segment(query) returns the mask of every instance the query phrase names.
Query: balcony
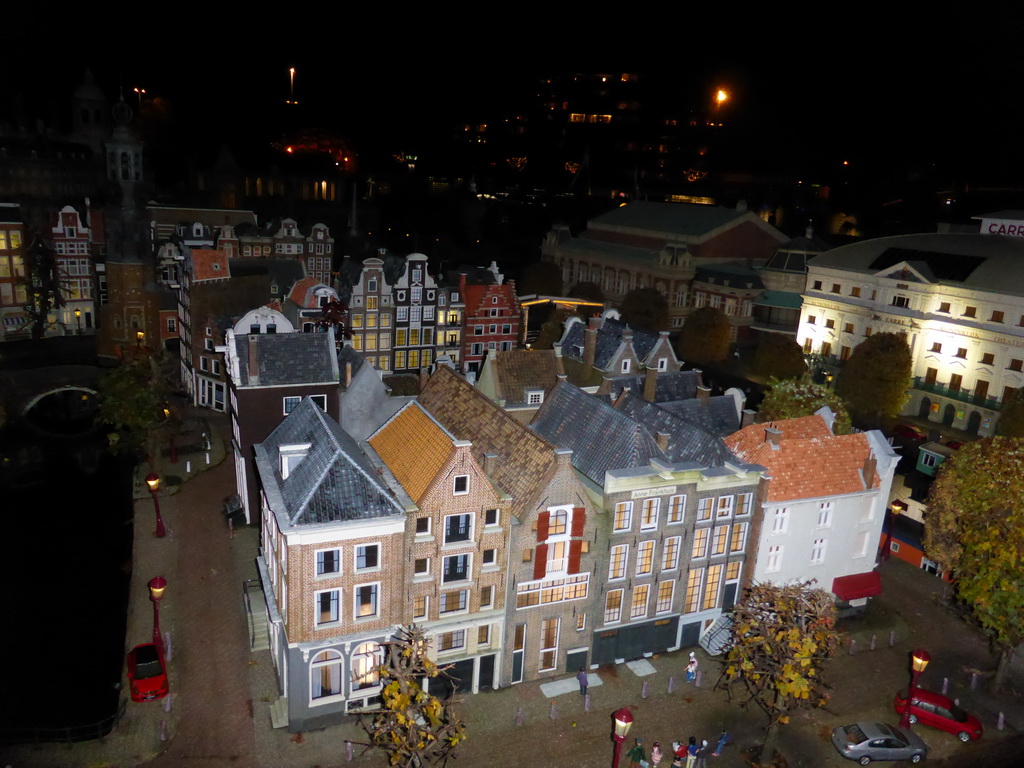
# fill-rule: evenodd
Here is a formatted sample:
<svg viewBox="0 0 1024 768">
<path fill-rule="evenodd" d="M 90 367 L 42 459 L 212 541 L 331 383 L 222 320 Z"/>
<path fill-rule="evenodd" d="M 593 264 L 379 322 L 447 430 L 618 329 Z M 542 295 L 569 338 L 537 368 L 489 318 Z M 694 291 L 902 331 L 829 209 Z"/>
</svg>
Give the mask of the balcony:
<svg viewBox="0 0 1024 768">
<path fill-rule="evenodd" d="M 913 387 L 915 389 L 936 394 L 951 399 L 979 406 L 990 410 L 997 411 L 1001 410 L 1001 403 L 998 399 L 990 397 L 975 397 L 970 390 L 961 388 L 953 389 L 942 383 L 936 382 L 928 382 L 924 377 L 915 377 Z"/>
</svg>

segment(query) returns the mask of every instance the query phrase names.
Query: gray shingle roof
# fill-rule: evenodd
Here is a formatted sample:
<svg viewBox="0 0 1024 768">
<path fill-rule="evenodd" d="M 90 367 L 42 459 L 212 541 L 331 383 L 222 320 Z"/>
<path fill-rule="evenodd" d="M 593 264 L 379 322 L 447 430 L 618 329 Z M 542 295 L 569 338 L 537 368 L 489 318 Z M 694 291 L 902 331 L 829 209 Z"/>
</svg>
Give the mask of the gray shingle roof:
<svg viewBox="0 0 1024 768">
<path fill-rule="evenodd" d="M 404 514 L 404 510 L 387 490 L 375 469 L 353 439 L 349 436 L 309 398 L 302 401 L 263 442 L 255 447 L 258 468 L 271 505 L 280 520 L 283 515 L 291 526 L 343 522 Z M 281 447 L 309 444 L 304 457 L 291 470 L 287 478 L 281 478 Z"/>
<path fill-rule="evenodd" d="M 740 429 L 740 420 L 736 407 L 736 400 L 730 395 L 722 395 L 703 400 L 695 398 L 658 403 L 659 407 L 708 432 L 723 438 Z"/>
<path fill-rule="evenodd" d="M 598 330 L 595 345 L 595 367 L 604 370 L 610 363 L 613 356 L 622 342 L 623 330 L 630 330 L 628 325 L 607 316 Z M 571 324 L 565 337 L 562 341 L 563 354 L 573 359 L 582 360 L 586 325 L 581 322 Z M 660 338 L 660 335 L 634 329 L 632 344 L 637 357 L 642 361 L 646 359 Z"/>
<path fill-rule="evenodd" d="M 666 433 L 669 437 L 667 456 L 673 462 L 695 461 L 711 467 L 721 466 L 726 461 L 736 461 L 734 455 L 728 450 L 718 432 L 712 428 L 713 419 L 707 419 L 706 415 L 695 411 L 693 421 L 681 417 L 636 395 L 628 394 L 616 403 L 616 410 L 647 427 L 653 434 Z"/>
<path fill-rule="evenodd" d="M 242 334 L 235 337 L 236 354 L 239 361 L 240 386 L 277 386 L 339 381 L 338 361 L 334 347 L 332 333 L 289 333 L 285 334 Z M 250 370 L 250 351 L 255 353 L 259 371 Z M 255 350 L 250 350 L 250 344 L 255 345 Z"/>
<path fill-rule="evenodd" d="M 657 373 L 655 402 L 661 403 L 671 401 L 694 399 L 697 394 L 697 388 L 701 382 L 701 374 L 692 371 L 669 371 Z M 645 375 L 626 375 L 607 378 L 609 386 L 609 393 L 614 401 L 623 389 L 630 389 L 636 396 L 642 396 L 645 389 Z"/>
</svg>

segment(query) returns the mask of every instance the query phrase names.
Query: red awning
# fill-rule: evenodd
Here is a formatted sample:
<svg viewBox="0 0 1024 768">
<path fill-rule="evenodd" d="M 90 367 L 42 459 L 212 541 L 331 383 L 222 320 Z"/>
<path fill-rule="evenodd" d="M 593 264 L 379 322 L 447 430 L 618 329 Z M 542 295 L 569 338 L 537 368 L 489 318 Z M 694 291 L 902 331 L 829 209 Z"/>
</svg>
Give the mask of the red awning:
<svg viewBox="0 0 1024 768">
<path fill-rule="evenodd" d="M 873 570 L 863 573 L 834 578 L 832 591 L 839 599 L 847 602 L 880 594 L 882 589 L 880 577 L 877 571 Z"/>
</svg>

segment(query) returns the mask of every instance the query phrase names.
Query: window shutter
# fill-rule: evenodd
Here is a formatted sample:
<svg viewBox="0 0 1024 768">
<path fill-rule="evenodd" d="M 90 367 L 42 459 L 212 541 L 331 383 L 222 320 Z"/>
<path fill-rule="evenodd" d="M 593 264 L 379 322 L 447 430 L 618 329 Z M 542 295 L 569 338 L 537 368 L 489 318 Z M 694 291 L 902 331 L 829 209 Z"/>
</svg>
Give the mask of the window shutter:
<svg viewBox="0 0 1024 768">
<path fill-rule="evenodd" d="M 536 548 L 536 555 L 534 561 L 534 569 L 533 580 L 543 579 L 546 573 L 548 545 L 542 544 Z"/>
<path fill-rule="evenodd" d="M 571 530 L 571 534 L 573 537 L 582 536 L 584 528 L 586 512 L 585 507 L 574 507 Z"/>
<path fill-rule="evenodd" d="M 566 571 L 570 574 L 580 573 L 580 563 L 582 550 L 584 541 L 571 541 L 569 549 L 568 567 Z"/>
<path fill-rule="evenodd" d="M 544 511 L 538 516 L 537 537 L 537 542 L 543 542 L 548 538 L 550 514 L 548 511 Z"/>
</svg>

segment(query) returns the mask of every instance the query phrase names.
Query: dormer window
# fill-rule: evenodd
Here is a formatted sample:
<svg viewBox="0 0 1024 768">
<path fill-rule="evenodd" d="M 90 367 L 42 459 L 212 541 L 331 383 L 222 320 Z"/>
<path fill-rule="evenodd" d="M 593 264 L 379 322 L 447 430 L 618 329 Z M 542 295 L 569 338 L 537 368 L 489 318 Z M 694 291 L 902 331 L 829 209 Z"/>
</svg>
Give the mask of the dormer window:
<svg viewBox="0 0 1024 768">
<path fill-rule="evenodd" d="M 527 390 L 526 395 L 526 400 L 529 405 L 539 405 L 543 403 L 544 397 L 544 390 Z"/>
<path fill-rule="evenodd" d="M 282 479 L 286 479 L 306 456 L 312 443 L 285 445 L 279 449 L 280 459 L 280 470 Z"/>
<path fill-rule="evenodd" d="M 621 363 L 621 373 L 626 374 L 630 372 L 631 365 L 631 361 L 628 359 L 624 359 Z"/>
</svg>

